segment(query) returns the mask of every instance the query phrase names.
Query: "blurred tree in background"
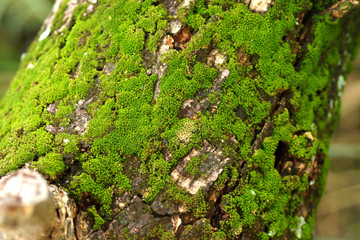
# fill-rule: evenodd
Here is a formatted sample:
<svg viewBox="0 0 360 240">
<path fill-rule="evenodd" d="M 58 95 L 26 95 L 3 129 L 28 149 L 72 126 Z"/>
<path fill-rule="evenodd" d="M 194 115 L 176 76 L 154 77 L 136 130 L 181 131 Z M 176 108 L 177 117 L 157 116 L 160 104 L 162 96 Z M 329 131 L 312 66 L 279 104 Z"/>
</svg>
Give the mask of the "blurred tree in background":
<svg viewBox="0 0 360 240">
<path fill-rule="evenodd" d="M 16 71 L 21 54 L 25 52 L 30 43 L 39 30 L 44 20 L 49 13 L 54 1 L 55 0 L 1 0 L 0 3 L 0 76 L 0 99 L 4 94 L 8 85 Z"/>
</svg>

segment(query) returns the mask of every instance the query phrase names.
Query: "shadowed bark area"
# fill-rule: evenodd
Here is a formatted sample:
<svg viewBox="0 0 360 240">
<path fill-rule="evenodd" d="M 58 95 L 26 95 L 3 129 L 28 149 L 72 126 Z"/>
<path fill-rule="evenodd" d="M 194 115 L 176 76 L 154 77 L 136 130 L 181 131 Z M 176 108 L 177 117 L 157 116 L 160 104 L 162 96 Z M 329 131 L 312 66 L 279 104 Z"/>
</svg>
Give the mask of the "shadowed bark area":
<svg viewBox="0 0 360 240">
<path fill-rule="evenodd" d="M 328 161 L 327 156 L 329 138 L 338 119 L 341 92 L 360 38 L 358 28 L 360 11 L 358 1 L 240 1 L 174 0 L 114 1 L 58 0 L 35 41 L 30 47 L 6 96 L 0 104 L 0 176 L 26 166 L 42 174 L 48 182 L 66 190 L 75 203 L 73 219 L 75 239 L 311 239 L 316 207 L 324 189 Z M 55 239 L 50 231 L 48 239 Z"/>
</svg>

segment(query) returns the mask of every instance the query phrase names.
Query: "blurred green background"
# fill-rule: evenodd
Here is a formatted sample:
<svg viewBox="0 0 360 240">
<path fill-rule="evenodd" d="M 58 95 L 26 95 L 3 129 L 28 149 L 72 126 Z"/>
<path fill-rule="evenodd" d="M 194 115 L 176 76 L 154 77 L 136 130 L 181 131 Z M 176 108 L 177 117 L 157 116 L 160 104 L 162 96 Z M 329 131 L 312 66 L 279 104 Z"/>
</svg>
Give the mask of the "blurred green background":
<svg viewBox="0 0 360 240">
<path fill-rule="evenodd" d="M 348 77 L 342 97 L 341 118 L 337 127 L 332 137 L 330 148 L 330 162 L 331 160 L 330 170 L 328 174 L 326 190 L 318 209 L 316 226 L 315 230 L 316 236 L 323 237 L 316 240 L 353 240 L 360 239 L 360 52 L 358 52 L 353 71 Z"/>
<path fill-rule="evenodd" d="M 344 91 L 342 105 L 342 117 L 338 127 L 334 134 L 330 150 L 331 162 L 331 166 L 327 183 L 327 189 L 318 211 L 315 232 L 316 240 L 334 240 L 341 239 L 345 240 L 360 239 L 360 53 L 354 65 L 354 70 L 349 77 Z M 0 99 L 3 96 L 9 83 L 13 77 L 16 71 L 20 60 L 21 54 L 25 52 L 28 46 L 38 32 L 44 20 L 50 12 L 54 0 L 0 0 Z"/>
<path fill-rule="evenodd" d="M 22 53 L 25 52 L 32 40 L 39 30 L 44 20 L 49 14 L 55 0 L 0 0 L 0 99 L 4 94 L 8 85 L 15 73 Z"/>
</svg>

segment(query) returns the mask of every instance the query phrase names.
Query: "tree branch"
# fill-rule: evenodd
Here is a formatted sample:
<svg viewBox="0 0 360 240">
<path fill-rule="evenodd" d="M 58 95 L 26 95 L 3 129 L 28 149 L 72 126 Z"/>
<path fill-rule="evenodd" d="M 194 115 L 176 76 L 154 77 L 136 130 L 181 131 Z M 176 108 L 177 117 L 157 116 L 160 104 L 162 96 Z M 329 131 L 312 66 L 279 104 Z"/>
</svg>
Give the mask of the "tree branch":
<svg viewBox="0 0 360 240">
<path fill-rule="evenodd" d="M 13 240 L 20 239 L 24 240 L 49 239 L 74 239 L 74 228 L 72 219 L 74 210 L 73 204 L 69 200 L 66 193 L 55 186 L 49 186 L 43 177 L 38 172 L 27 169 L 22 169 L 0 179 L 0 239 L 5 240 Z"/>
</svg>

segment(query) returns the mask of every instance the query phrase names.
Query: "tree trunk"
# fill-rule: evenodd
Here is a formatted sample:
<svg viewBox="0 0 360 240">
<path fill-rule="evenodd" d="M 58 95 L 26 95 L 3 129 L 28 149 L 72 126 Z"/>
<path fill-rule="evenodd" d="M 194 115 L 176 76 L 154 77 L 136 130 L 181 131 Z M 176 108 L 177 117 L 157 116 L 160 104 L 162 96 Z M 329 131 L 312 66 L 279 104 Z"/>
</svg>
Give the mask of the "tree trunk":
<svg viewBox="0 0 360 240">
<path fill-rule="evenodd" d="M 327 154 L 330 136 L 338 119 L 341 94 L 346 76 L 351 67 L 350 61 L 359 43 L 360 11 L 358 1 L 260 0 L 245 1 L 201 0 L 118 0 L 58 0 L 36 39 L 24 56 L 18 72 L 0 107 L 0 176 L 23 167 L 25 164 L 41 173 L 50 183 L 65 189 L 75 202 L 74 226 L 77 239 L 311 239 L 316 207 L 323 192 L 328 164 Z M 63 239 L 68 237 L 54 237 L 48 232 L 49 239 Z"/>
</svg>

